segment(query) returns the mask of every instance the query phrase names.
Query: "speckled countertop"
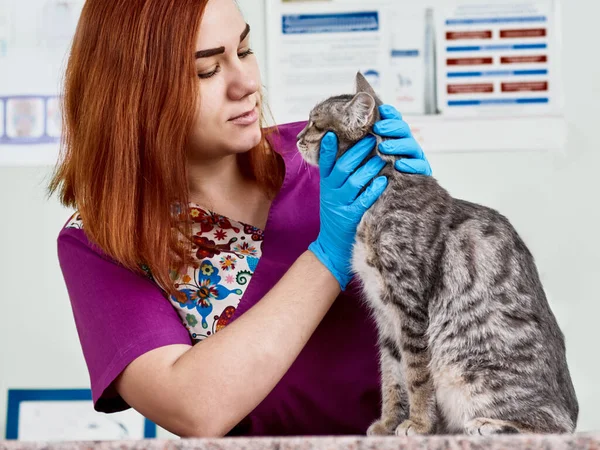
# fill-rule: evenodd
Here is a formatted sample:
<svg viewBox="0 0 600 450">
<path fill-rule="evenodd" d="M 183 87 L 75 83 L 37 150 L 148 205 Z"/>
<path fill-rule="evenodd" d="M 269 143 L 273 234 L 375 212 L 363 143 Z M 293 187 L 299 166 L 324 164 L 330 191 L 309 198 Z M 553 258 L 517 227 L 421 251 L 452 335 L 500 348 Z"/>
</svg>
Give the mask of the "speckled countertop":
<svg viewBox="0 0 600 450">
<path fill-rule="evenodd" d="M 441 436 L 400 438 L 394 437 L 319 437 L 247 438 L 201 439 L 164 440 L 157 439 L 134 441 L 70 442 L 43 443 L 39 442 L 0 441 L 0 450 L 14 450 L 18 449 L 33 450 L 84 450 L 89 449 L 112 450 L 139 450 L 143 449 L 158 450 L 187 450 L 195 449 L 218 450 L 359 450 L 511 450 L 519 449 L 570 450 L 600 450 L 600 432 L 570 435 L 517 435 L 493 437 Z"/>
</svg>

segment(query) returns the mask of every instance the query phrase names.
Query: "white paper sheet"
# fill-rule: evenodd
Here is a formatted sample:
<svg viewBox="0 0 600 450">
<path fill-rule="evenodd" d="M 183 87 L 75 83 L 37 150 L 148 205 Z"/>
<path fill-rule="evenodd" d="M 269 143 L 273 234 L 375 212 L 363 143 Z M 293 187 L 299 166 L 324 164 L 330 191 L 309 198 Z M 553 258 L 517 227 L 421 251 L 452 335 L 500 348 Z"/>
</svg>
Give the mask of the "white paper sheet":
<svg viewBox="0 0 600 450">
<path fill-rule="evenodd" d="M 433 86 L 435 82 L 433 67 L 434 59 L 433 17 L 430 10 L 423 6 L 407 5 L 400 5 L 396 3 L 389 6 L 391 43 L 388 53 L 390 60 L 391 81 L 388 92 L 384 93 L 383 101 L 391 104 L 404 114 L 419 115 L 435 112 L 435 100 Z"/>
<path fill-rule="evenodd" d="M 132 409 L 114 414 L 103 414 L 95 411 L 91 401 L 25 401 L 20 404 L 19 427 L 19 440 L 28 441 L 53 441 L 88 440 L 144 439 L 145 418 Z"/>
<path fill-rule="evenodd" d="M 62 122 L 59 99 L 68 52 L 84 0 L 37 0 L 33 2 L 15 2 L 11 0 L 0 0 L 0 166 L 43 165 L 55 165 L 59 149 Z"/>
<path fill-rule="evenodd" d="M 445 114 L 464 116 L 510 114 L 545 114 L 557 112 L 561 109 L 559 43 L 556 22 L 557 8 L 554 0 L 488 0 L 484 2 L 472 0 L 453 0 L 436 9 L 438 101 L 439 110 Z"/>
<path fill-rule="evenodd" d="M 267 18 L 269 104 L 276 123 L 280 123 L 307 120 L 310 110 L 320 101 L 332 95 L 354 92 L 354 81 L 357 71 L 361 71 L 379 94 L 385 97 L 390 81 L 389 59 L 388 55 L 390 35 L 386 28 L 388 18 L 379 2 L 281 2 L 276 0 L 269 2 Z"/>
</svg>

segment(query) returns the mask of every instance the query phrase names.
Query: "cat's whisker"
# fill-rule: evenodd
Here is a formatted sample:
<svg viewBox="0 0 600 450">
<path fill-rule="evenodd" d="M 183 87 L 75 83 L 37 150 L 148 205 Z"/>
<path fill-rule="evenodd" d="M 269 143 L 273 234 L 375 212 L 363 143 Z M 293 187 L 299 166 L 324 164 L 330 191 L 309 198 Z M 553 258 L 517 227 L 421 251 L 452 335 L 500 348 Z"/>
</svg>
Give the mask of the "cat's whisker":
<svg viewBox="0 0 600 450">
<path fill-rule="evenodd" d="M 292 162 L 295 158 L 300 157 L 301 161 L 299 165 L 298 166 L 298 172 L 296 173 L 300 174 L 301 170 L 302 170 L 303 164 L 305 161 L 303 157 L 302 159 L 301 153 L 298 151 L 296 154 L 292 159 Z"/>
<path fill-rule="evenodd" d="M 299 173 L 303 170 L 308 171 L 310 176 L 309 166 L 306 160 L 299 151 L 295 156 L 300 156 L 301 158 L 300 164 L 298 166 L 298 173 Z"/>
</svg>

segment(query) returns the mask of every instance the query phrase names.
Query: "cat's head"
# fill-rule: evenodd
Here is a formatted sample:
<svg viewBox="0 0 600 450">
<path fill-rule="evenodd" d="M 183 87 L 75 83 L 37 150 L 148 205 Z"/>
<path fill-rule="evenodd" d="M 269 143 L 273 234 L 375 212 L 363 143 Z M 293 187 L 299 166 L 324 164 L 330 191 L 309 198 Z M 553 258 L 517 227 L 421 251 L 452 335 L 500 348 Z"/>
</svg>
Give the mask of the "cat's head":
<svg viewBox="0 0 600 450">
<path fill-rule="evenodd" d="M 319 160 L 320 141 L 329 130 L 337 134 L 339 147 L 338 157 L 351 147 L 354 143 L 366 136 L 375 122 L 379 119 L 378 106 L 382 104 L 375 92 L 363 75 L 359 72 L 356 76 L 356 93 L 331 97 L 316 105 L 310 113 L 308 124 L 297 136 L 297 147 L 303 158 L 310 164 L 317 165 Z"/>
</svg>

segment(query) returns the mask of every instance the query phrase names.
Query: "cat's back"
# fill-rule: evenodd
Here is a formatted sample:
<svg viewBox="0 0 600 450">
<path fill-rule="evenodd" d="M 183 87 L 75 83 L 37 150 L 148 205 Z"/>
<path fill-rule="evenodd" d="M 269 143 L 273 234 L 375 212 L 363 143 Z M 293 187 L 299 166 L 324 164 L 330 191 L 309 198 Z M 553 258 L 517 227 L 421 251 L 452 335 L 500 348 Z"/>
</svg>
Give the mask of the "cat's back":
<svg viewBox="0 0 600 450">
<path fill-rule="evenodd" d="M 507 218 L 495 209 L 475 203 L 460 199 L 453 199 L 452 206 L 449 212 L 449 219 L 448 223 L 449 231 L 461 234 L 475 233 L 483 238 L 492 237 L 497 237 L 504 240 L 517 238 L 518 234 L 513 226 Z"/>
<path fill-rule="evenodd" d="M 494 209 L 460 199 L 454 199 L 449 209 L 446 223 L 447 229 L 445 237 L 445 251 L 441 261 L 447 278 L 447 288 L 455 295 L 469 294 L 478 295 L 482 292 L 490 296 L 492 292 L 531 293 L 524 307 L 538 308 L 543 305 L 545 310 L 549 311 L 533 256 L 516 229 L 506 217 Z"/>
<path fill-rule="evenodd" d="M 486 400 L 474 393 L 481 391 L 498 404 L 504 404 L 513 411 L 522 411 L 526 400 L 532 409 L 546 409 L 553 412 L 553 418 L 547 420 L 559 422 L 561 429 L 572 430 L 578 414 L 576 397 L 567 367 L 564 338 L 546 297 L 532 254 L 508 219 L 493 209 L 461 200 L 454 200 L 449 212 L 444 254 L 441 261 L 442 286 L 429 308 L 430 323 L 429 332 L 433 374 L 438 386 L 438 401 L 448 417 L 460 417 L 462 412 L 455 409 L 455 394 L 466 396 L 462 403 L 482 406 L 477 402 Z M 459 374 L 460 387 L 453 386 L 448 374 Z M 521 389 L 522 395 L 515 395 L 516 389 Z"/>
</svg>

